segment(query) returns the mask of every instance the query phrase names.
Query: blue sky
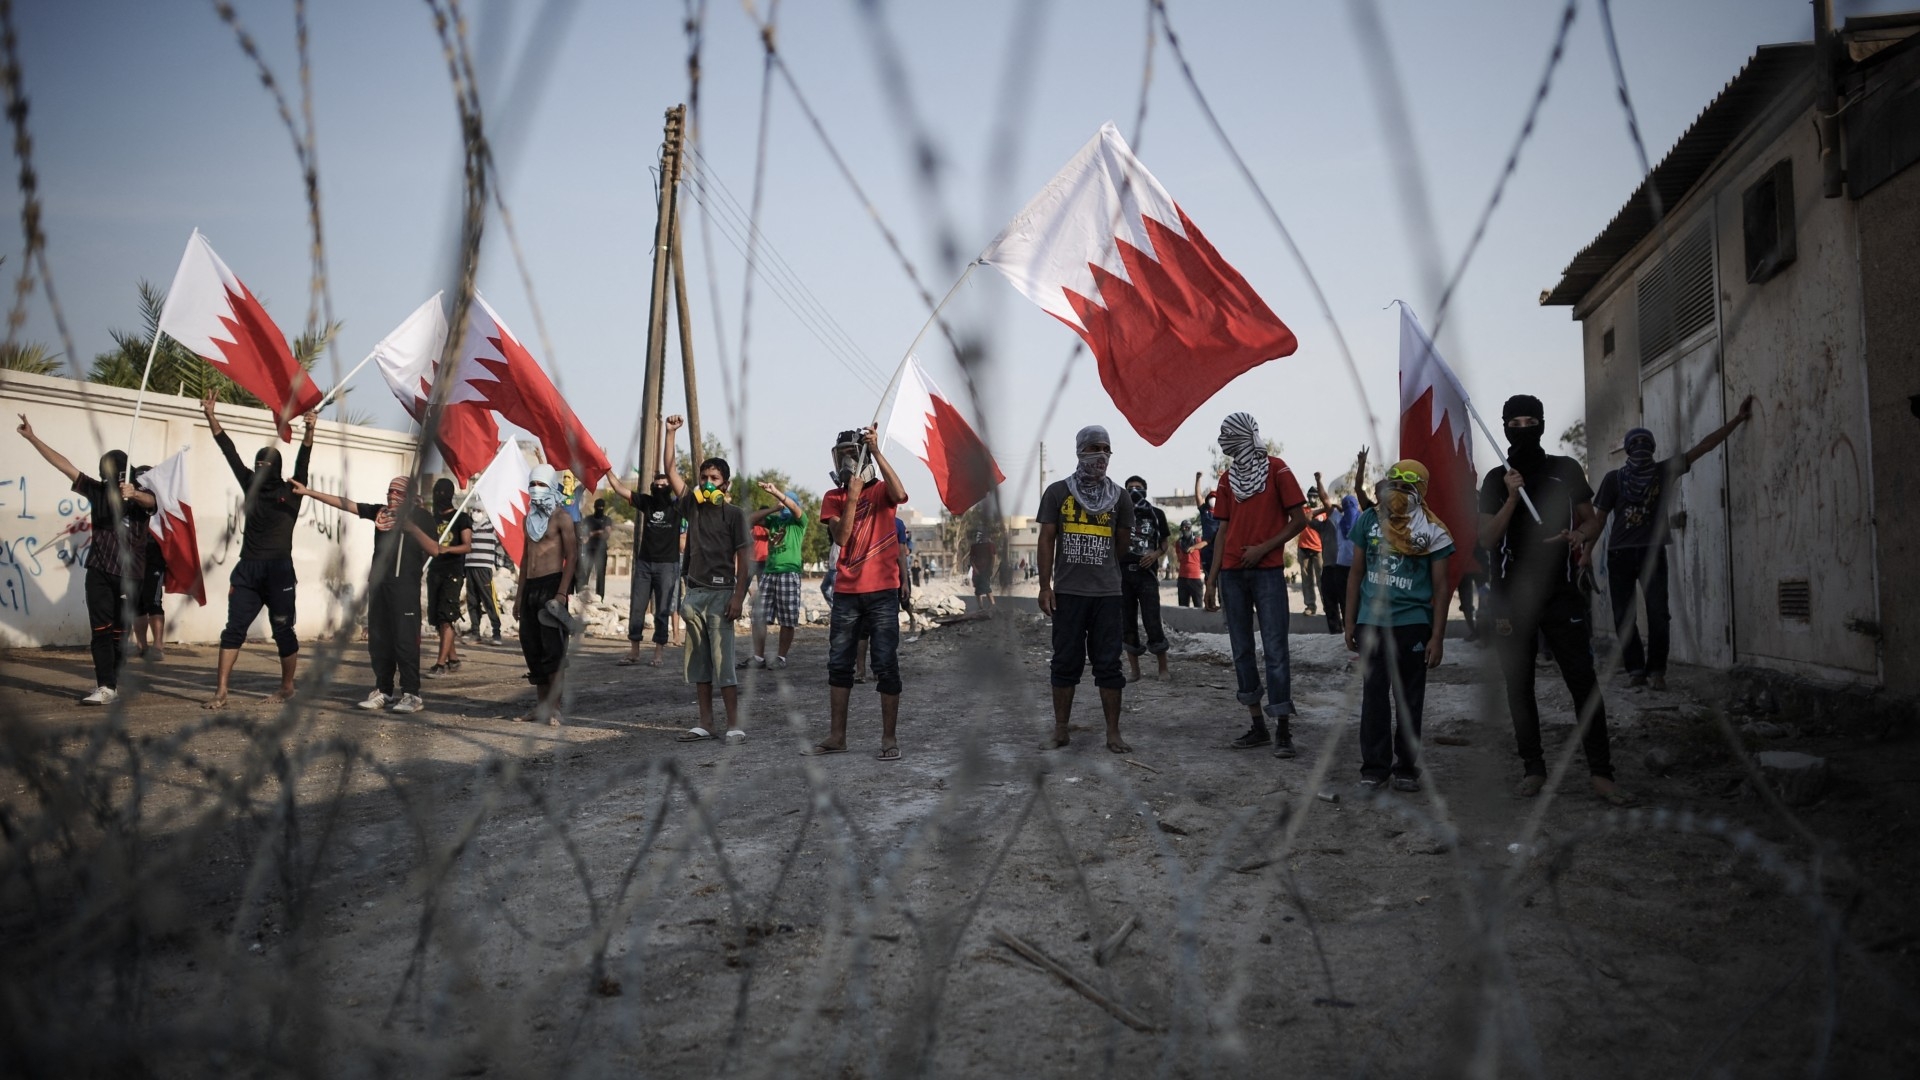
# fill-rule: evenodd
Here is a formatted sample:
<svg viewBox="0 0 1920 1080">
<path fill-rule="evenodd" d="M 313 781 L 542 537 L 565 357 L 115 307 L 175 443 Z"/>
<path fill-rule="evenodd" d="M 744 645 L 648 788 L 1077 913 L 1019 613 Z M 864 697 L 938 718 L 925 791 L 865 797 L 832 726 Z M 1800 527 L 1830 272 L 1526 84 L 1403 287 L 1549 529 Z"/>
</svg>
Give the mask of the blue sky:
<svg viewBox="0 0 1920 1080">
<path fill-rule="evenodd" d="M 136 327 L 135 281 L 167 282 L 189 231 L 198 226 L 291 335 L 308 317 L 307 217 L 291 142 L 247 60 L 208 3 L 76 0 L 16 8 L 53 274 L 83 362 L 110 346 L 109 329 Z M 498 220 L 490 223 L 480 288 L 553 373 L 578 413 L 618 463 L 632 461 L 647 314 L 657 154 L 663 111 L 688 95 L 683 5 L 666 1 L 469 2 L 483 94 L 512 210 L 553 346 L 547 353 Z M 778 6 L 780 50 L 842 152 L 937 296 L 956 275 L 935 244 L 943 220 L 969 259 L 1106 119 L 1133 137 L 1144 44 L 1144 4 L 1081 0 L 882 4 L 917 115 L 941 156 L 936 203 L 918 183 L 861 5 L 845 0 L 788 0 Z M 985 389 L 989 438 L 1016 491 L 1009 508 L 1031 512 L 1034 446 L 1044 438 L 1055 478 L 1082 423 L 1104 423 L 1114 434 L 1116 471 L 1144 474 L 1158 491 L 1189 485 L 1225 413 L 1250 409 L 1297 470 L 1339 472 L 1371 434 L 1330 329 L 1258 203 L 1208 129 L 1163 42 L 1157 47 L 1140 157 L 1300 338 L 1300 351 L 1239 378 L 1157 449 L 1126 428 L 1083 353 L 1051 425 L 1040 423 L 1074 336 L 987 270 L 974 275 L 949 312 L 992 349 Z M 1396 438 L 1397 297 L 1426 313 L 1432 300 L 1409 241 L 1362 51 L 1347 5 L 1173 1 L 1169 10 L 1204 89 L 1327 291 L 1390 450 Z M 686 244 L 704 423 L 732 445 L 745 438 L 745 468 L 777 467 L 818 490 L 834 432 L 869 419 L 877 404 L 872 371 L 891 372 L 927 312 L 783 85 L 774 85 L 761 227 L 767 240 L 865 358 L 857 376 L 760 282 L 755 284 L 743 396 L 738 393 L 744 263 L 715 216 L 711 252 L 689 197 Z M 311 5 L 314 110 L 340 373 L 442 284 L 451 258 L 460 166 L 453 96 L 426 5 L 385 0 L 329 0 Z M 1583 3 L 1534 137 L 1456 299 L 1441 345 L 1486 413 L 1520 388 L 1545 399 L 1553 432 L 1582 413 L 1579 338 L 1566 308 L 1539 308 L 1536 297 L 1621 206 L 1640 175 L 1613 88 L 1596 3 Z M 1558 23 L 1560 4 L 1538 0 L 1439 4 L 1381 0 L 1387 39 L 1405 87 L 1446 264 L 1456 261 L 1520 126 Z M 1656 161 L 1759 44 L 1810 38 L 1809 6 L 1797 0 L 1617 0 L 1612 9 L 1648 152 Z M 708 4 L 699 151 L 739 204 L 751 200 L 761 89 L 760 40 L 740 4 Z M 292 6 L 280 0 L 235 5 L 298 108 Z M 398 428 L 406 419 L 371 369 L 358 378 L 352 403 Z M 957 365 L 932 334 L 923 361 L 950 393 L 961 389 Z M 1011 170 L 992 168 L 994 133 L 1004 111 L 1017 134 Z M 35 296 L 24 337 L 57 342 L 46 300 Z M 903 465 L 916 505 L 938 502 L 917 462 Z M 553 40 L 550 64 L 522 64 L 530 40 Z M 0 212 L 18 222 L 19 193 L 5 191 Z M 1900 6 L 1840 3 L 1842 16 Z M 712 272 L 725 348 L 715 342 Z M 0 248 L 19 267 L 18 232 Z"/>
</svg>

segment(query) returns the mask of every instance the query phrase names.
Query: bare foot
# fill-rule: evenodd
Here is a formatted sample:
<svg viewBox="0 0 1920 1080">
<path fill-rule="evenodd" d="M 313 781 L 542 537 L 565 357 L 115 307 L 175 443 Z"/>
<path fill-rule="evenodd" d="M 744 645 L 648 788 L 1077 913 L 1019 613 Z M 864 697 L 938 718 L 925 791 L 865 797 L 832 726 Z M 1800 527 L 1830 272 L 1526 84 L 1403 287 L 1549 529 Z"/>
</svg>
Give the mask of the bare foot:
<svg viewBox="0 0 1920 1080">
<path fill-rule="evenodd" d="M 527 713 L 515 716 L 510 718 L 511 722 L 520 723 L 534 723 L 536 718 L 531 710 Z"/>
<path fill-rule="evenodd" d="M 227 703 L 227 697 L 225 693 L 219 693 L 214 697 L 203 703 L 202 708 L 206 710 L 218 710 L 226 707 Z"/>
<path fill-rule="evenodd" d="M 897 743 L 883 741 L 883 745 L 876 755 L 876 760 L 884 762 L 898 761 L 901 757 L 901 753 Z"/>
<path fill-rule="evenodd" d="M 1117 754 L 1124 754 L 1132 752 L 1132 748 L 1122 739 L 1118 735 L 1108 737 L 1106 745 L 1110 752 Z"/>
<path fill-rule="evenodd" d="M 1052 735 L 1040 744 L 1040 749 L 1047 750 L 1062 748 L 1070 745 L 1070 733 L 1068 728 L 1056 725 L 1055 729 Z"/>
<path fill-rule="evenodd" d="M 556 728 L 561 727 L 563 718 L 557 712 L 550 714 L 548 721 L 549 726 Z"/>
<path fill-rule="evenodd" d="M 1620 788 L 1612 778 L 1595 776 L 1591 778 L 1592 789 L 1596 796 L 1611 805 L 1619 807 L 1630 807 L 1636 805 L 1636 800 Z"/>
</svg>

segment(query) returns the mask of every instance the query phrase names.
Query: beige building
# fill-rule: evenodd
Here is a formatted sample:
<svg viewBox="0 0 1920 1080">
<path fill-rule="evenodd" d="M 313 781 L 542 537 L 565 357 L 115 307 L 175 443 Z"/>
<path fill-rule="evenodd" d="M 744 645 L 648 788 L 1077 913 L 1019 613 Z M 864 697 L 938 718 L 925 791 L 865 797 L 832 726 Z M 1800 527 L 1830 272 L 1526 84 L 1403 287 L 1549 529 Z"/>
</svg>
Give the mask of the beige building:
<svg viewBox="0 0 1920 1080">
<path fill-rule="evenodd" d="M 1682 451 L 1724 421 L 1748 394 L 1756 397 L 1755 419 L 1682 481 L 1671 550 L 1674 659 L 1718 669 L 1757 668 L 1905 696 L 1920 693 L 1920 577 L 1908 569 L 1920 530 L 1915 466 L 1920 457 L 1920 143 L 1920 13 L 1855 19 L 1811 42 L 1762 46 L 1699 116 L 1596 239 L 1576 255 L 1542 304 L 1569 306 L 1582 327 L 1588 440 L 1595 479 L 1622 460 L 1609 454 L 1633 425 L 1652 429 L 1664 455 Z"/>
</svg>

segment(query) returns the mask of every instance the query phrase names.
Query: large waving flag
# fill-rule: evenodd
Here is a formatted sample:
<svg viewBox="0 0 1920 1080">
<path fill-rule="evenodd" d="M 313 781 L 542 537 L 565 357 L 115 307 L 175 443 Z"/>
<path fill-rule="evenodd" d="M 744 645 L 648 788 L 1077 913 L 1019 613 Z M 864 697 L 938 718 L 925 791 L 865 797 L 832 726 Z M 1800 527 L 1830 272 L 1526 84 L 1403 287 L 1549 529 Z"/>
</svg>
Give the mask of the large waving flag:
<svg viewBox="0 0 1920 1080">
<path fill-rule="evenodd" d="M 910 355 L 904 362 L 886 433 L 888 438 L 925 463 L 932 474 L 945 508 L 956 516 L 966 513 L 1005 479 L 990 451 L 955 407 L 930 380 L 915 358 Z"/>
<path fill-rule="evenodd" d="M 291 418 L 316 408 L 322 400 L 321 390 L 295 360 L 283 334 L 251 293 L 213 250 L 198 229 L 192 233 L 164 303 L 158 328 L 261 400 L 274 414 L 281 440 L 291 441 Z"/>
<path fill-rule="evenodd" d="M 1191 413 L 1234 378 L 1260 364 L 1295 352 L 1297 339 L 1234 268 L 1224 260 L 1133 153 L 1109 121 L 990 244 L 980 261 L 1002 272 L 1019 292 L 1078 332 L 1095 355 L 1103 386 L 1138 433 L 1154 445 L 1162 445 Z"/>
<path fill-rule="evenodd" d="M 475 495 L 492 521 L 499 542 L 517 566 L 522 564 L 525 542 L 524 520 L 530 505 L 528 482 L 531 469 L 516 440 L 508 439 L 475 481 Z"/>
<path fill-rule="evenodd" d="M 202 607 L 207 603 L 195 523 L 188 489 L 186 451 L 182 450 L 144 473 L 137 483 L 155 497 L 157 506 L 148 526 L 161 547 L 166 565 L 162 587 L 166 593 L 191 595 Z"/>
<path fill-rule="evenodd" d="M 477 291 L 469 308 L 460 354 L 460 367 L 449 403 L 475 401 L 539 438 L 547 461 L 559 469 L 571 469 L 590 492 L 612 468 L 603 449 L 593 440 L 537 362 Z"/>
<path fill-rule="evenodd" d="M 389 387 L 410 416 L 424 424 L 434 382 L 448 330 L 440 293 L 436 293 L 374 347 L 372 357 Z M 500 443 L 499 430 L 489 407 L 471 386 L 458 382 L 441 410 L 436 442 L 449 469 L 463 485 L 484 468 Z"/>
<path fill-rule="evenodd" d="M 1472 462 L 1467 393 L 1406 305 L 1401 304 L 1400 375 L 1401 400 L 1400 457 L 1421 461 L 1430 471 L 1426 504 L 1429 512 L 1442 520 L 1455 540 L 1455 553 L 1449 560 L 1449 575 L 1455 587 L 1463 575 L 1478 565 L 1472 553 L 1478 529 L 1477 476 Z"/>
</svg>

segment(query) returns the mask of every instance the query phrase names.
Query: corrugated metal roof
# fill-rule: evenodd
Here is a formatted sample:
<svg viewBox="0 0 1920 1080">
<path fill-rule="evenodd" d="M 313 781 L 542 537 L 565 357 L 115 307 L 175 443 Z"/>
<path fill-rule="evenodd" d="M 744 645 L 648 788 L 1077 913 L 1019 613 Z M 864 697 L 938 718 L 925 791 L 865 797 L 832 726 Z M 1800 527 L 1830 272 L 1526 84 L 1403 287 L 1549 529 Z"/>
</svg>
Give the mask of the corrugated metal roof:
<svg viewBox="0 0 1920 1080">
<path fill-rule="evenodd" d="M 1710 103 L 1641 184 L 1604 230 L 1572 259 L 1555 288 L 1542 293 L 1540 303 L 1545 306 L 1578 304 L 1596 283 L 1657 226 L 1648 192 L 1657 190 L 1662 206 L 1671 211 L 1702 178 L 1730 145 L 1790 86 L 1808 71 L 1815 53 L 1811 42 L 1761 46 L 1737 74 Z"/>
</svg>

